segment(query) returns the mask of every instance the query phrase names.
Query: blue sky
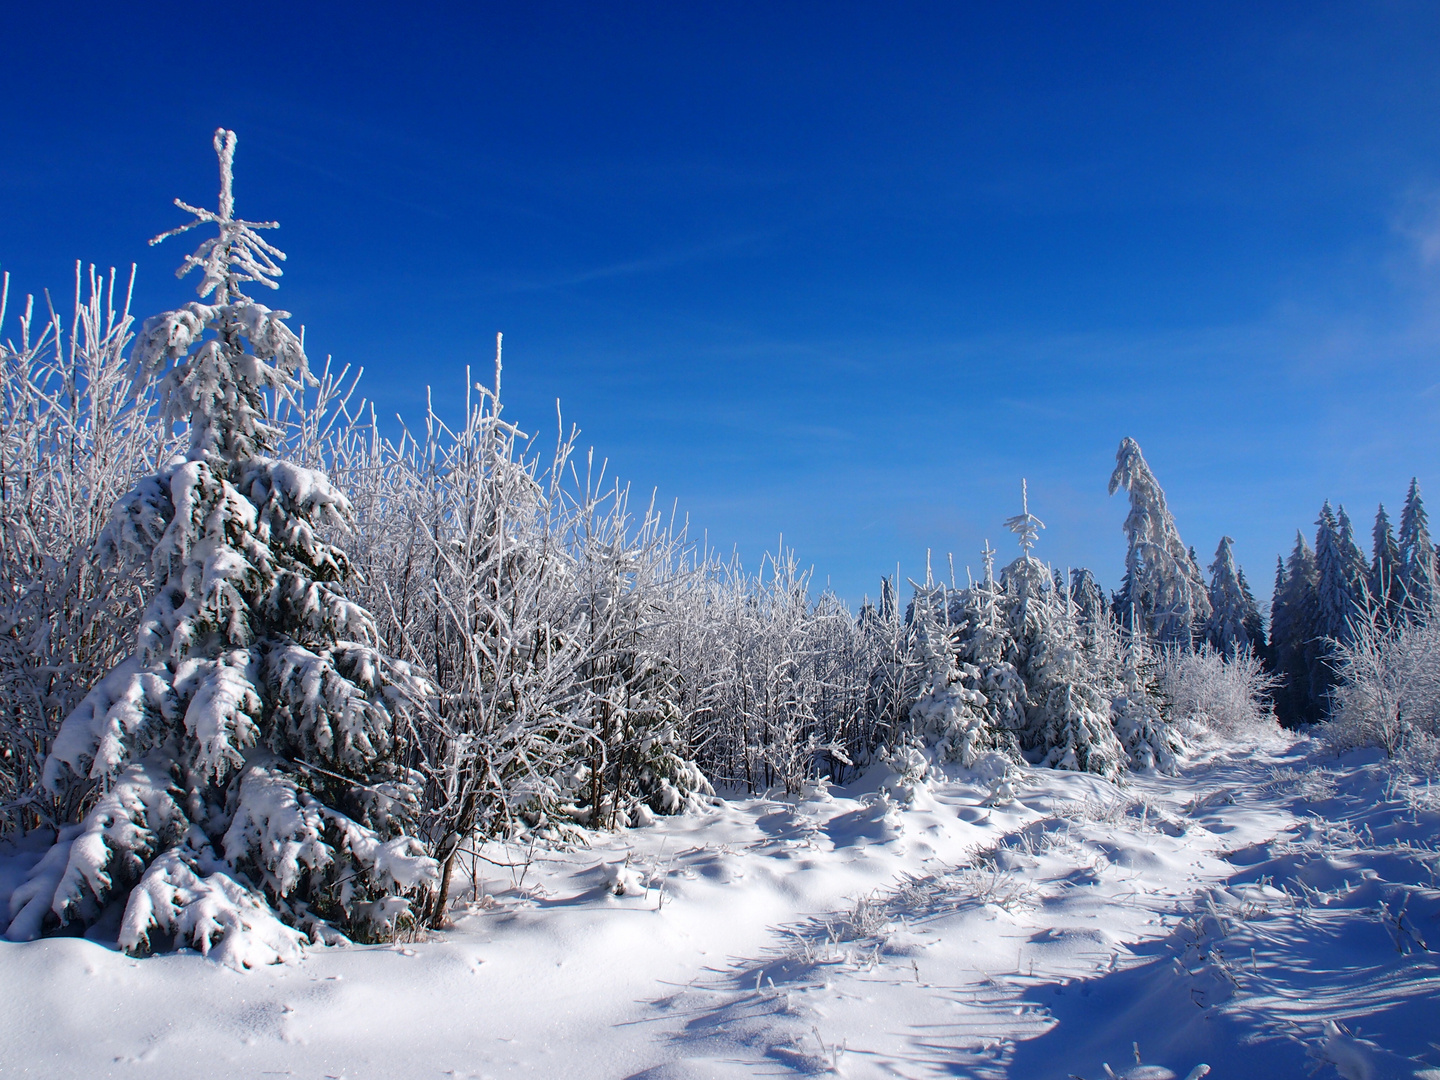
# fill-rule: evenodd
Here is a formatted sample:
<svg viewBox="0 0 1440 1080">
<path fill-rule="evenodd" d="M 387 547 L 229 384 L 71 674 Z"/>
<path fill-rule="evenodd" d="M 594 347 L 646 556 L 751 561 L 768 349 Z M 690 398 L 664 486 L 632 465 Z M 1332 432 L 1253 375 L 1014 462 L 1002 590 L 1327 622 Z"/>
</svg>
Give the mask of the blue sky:
<svg viewBox="0 0 1440 1080">
<path fill-rule="evenodd" d="M 1344 502 L 1366 535 L 1379 499 L 1395 513 L 1411 474 L 1440 501 L 1440 8 L 1433 4 L 478 4 L 433 8 L 258 4 L 235 8 L 22 5 L 7 10 L 0 78 L 0 262 L 17 290 L 66 292 L 74 259 L 139 268 L 138 315 L 188 300 L 192 287 L 170 276 L 184 250 L 144 242 L 184 218 L 169 199 L 214 201 L 213 130 L 238 130 L 237 207 L 248 217 L 278 219 L 289 260 L 277 302 L 306 325 L 310 353 L 360 365 L 382 413 L 418 418 L 429 383 L 441 401 L 460 397 L 466 363 L 486 368 L 495 330 L 505 331 L 510 415 L 547 431 L 556 400 L 618 472 L 754 563 L 780 537 L 852 601 L 893 570 L 920 577 L 927 547 L 977 568 L 982 541 L 1011 550 L 999 522 L 1017 511 L 1021 477 L 1047 529 L 1036 552 L 1059 565 L 1089 565 L 1111 589 L 1121 575 L 1124 505 L 1104 492 L 1119 439 L 1134 435 L 1163 483 L 1184 536 L 1207 562 L 1224 532 L 1262 595 L 1299 525 L 1310 534 L 1322 498 Z"/>
</svg>

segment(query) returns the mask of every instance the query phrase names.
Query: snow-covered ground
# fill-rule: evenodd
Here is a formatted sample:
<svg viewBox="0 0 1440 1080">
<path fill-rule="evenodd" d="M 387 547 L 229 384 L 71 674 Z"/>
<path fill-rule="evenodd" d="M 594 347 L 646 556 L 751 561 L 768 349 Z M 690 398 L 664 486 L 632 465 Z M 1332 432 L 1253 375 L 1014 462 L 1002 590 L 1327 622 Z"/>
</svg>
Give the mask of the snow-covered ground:
<svg viewBox="0 0 1440 1080">
<path fill-rule="evenodd" d="M 1184 1077 L 1205 1063 L 1214 1077 L 1440 1077 L 1440 911 L 1440 791 L 1394 773 L 1375 757 L 1326 758 L 1313 741 L 1208 753 L 1177 778 L 1133 777 L 1118 787 L 1092 776 L 1041 769 L 1019 772 L 1010 801 L 991 774 L 951 772 L 910 789 L 881 769 L 848 788 L 821 785 L 799 797 L 738 798 L 567 851 L 491 846 L 462 875 L 455 928 L 426 940 L 386 946 L 315 949 L 299 964 L 238 973 L 187 952 L 136 961 L 100 941 L 66 937 L 0 947 L 0 1075 L 58 1077 L 643 1077 L 647 1080 L 832 1073 L 848 1077 L 1107 1077 Z M 10 849 L 0 861 L 0 906 L 36 855 Z"/>
</svg>

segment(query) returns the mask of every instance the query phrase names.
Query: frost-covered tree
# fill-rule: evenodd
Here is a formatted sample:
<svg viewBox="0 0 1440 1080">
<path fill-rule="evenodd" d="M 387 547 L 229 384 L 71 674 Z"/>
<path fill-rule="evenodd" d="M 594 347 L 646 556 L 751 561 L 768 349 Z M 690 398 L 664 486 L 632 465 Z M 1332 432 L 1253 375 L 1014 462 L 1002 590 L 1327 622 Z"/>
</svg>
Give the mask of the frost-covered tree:
<svg viewBox="0 0 1440 1080">
<path fill-rule="evenodd" d="M 1111 717 L 1115 732 L 1126 752 L 1128 767 L 1134 770 L 1154 769 L 1164 773 L 1174 773 L 1184 745 L 1172 723 L 1165 718 L 1156 680 L 1158 661 L 1144 635 L 1132 632 L 1126 635 L 1117 687 L 1111 699 Z"/>
<path fill-rule="evenodd" d="M 1270 705 L 1273 679 L 1254 655 L 1244 653 L 1228 661 L 1207 644 L 1194 651 L 1171 649 L 1161 655 L 1157 675 L 1159 689 L 1166 702 L 1170 720 L 1189 736 L 1217 736 L 1231 742 L 1251 739 L 1273 731 L 1275 718 Z"/>
<path fill-rule="evenodd" d="M 1224 535 L 1217 548 L 1215 558 L 1209 568 L 1212 576 L 1209 591 L 1211 614 L 1205 623 L 1204 640 L 1228 659 L 1256 646 L 1251 637 L 1250 613 L 1254 604 L 1253 597 L 1247 599 L 1233 555 L 1233 538 Z"/>
<path fill-rule="evenodd" d="M 1108 616 L 1108 604 L 1104 592 L 1089 569 L 1082 568 L 1071 571 L 1068 588 L 1077 618 L 1083 627 L 1098 628 L 1103 626 Z"/>
<path fill-rule="evenodd" d="M 435 879 L 437 868 L 411 833 L 418 797 L 418 780 L 407 766 L 413 720 L 429 689 L 424 682 L 375 648 L 372 618 L 339 590 L 350 563 L 324 535 L 349 525 L 350 503 L 321 473 L 275 458 L 281 433 L 269 416 L 271 404 L 299 393 L 309 372 L 300 342 L 283 321 L 289 315 L 258 304 L 241 290 L 247 282 L 276 287 L 283 255 L 256 231 L 274 225 L 235 218 L 231 191 L 235 134 L 221 130 L 214 137 L 222 175 L 218 213 L 178 204 L 196 220 L 160 238 L 206 223 L 219 228 L 180 268 L 201 270 L 200 301 L 146 320 L 131 356 L 138 380 L 157 378 L 165 420 L 189 423 L 189 452 L 143 480 L 118 502 L 101 543 L 103 558 L 134 558 L 148 566 L 154 585 L 132 652 L 96 684 L 62 725 L 45 768 L 44 783 L 53 791 L 84 784 L 94 788 L 83 821 L 67 827 L 12 898 L 8 936 L 21 939 L 93 923 L 112 905 L 121 908 L 119 944 L 134 953 L 171 941 L 194 946 L 238 967 L 293 957 L 306 941 L 383 933 Z"/>
<path fill-rule="evenodd" d="M 1278 568 L 1275 594 L 1272 600 L 1271 635 L 1279 684 L 1275 692 L 1275 708 L 1281 722 L 1290 726 L 1318 721 L 1322 712 L 1320 665 L 1324 641 L 1319 631 L 1319 616 L 1316 586 L 1317 574 L 1315 557 L 1303 535 L 1297 532 L 1296 542 L 1288 563 Z"/>
<path fill-rule="evenodd" d="M 1034 760 L 1061 769 L 1091 772 L 1114 778 L 1124 769 L 1125 755 L 1110 723 L 1108 694 L 1103 674 L 1088 665 L 1075 610 L 1067 591 L 1056 589 L 1051 571 L 1031 554 L 1043 523 L 1029 512 L 1027 488 L 1022 484 L 1022 513 L 1007 520 L 1006 527 L 1016 534 L 1022 554 L 1002 571 L 1012 664 L 1023 680 L 1025 691 L 1024 725 L 1018 736 L 1022 750 Z"/>
<path fill-rule="evenodd" d="M 920 668 L 913 620 L 904 618 L 896 603 L 896 589 L 888 575 L 881 580 L 880 606 L 863 621 L 860 628 L 867 646 L 870 662 L 866 677 L 865 711 L 874 727 L 877 743 L 889 745 L 904 734 L 908 721 L 910 708 L 919 694 L 923 676 Z"/>
<path fill-rule="evenodd" d="M 647 810 L 673 814 L 689 807 L 697 796 L 712 794 L 711 785 L 687 755 L 680 735 L 679 670 L 651 631 L 667 617 L 660 584 L 675 563 L 668 535 L 651 506 L 638 529 L 630 529 L 627 492 L 616 484 L 607 499 L 587 498 L 582 515 L 584 540 L 578 542 L 577 584 L 581 601 L 580 637 L 586 643 L 582 679 L 588 728 L 587 763 L 576 792 L 586 799 L 582 820 L 611 829 L 645 816 Z"/>
<path fill-rule="evenodd" d="M 1122 487 L 1129 492 L 1130 510 L 1123 527 L 1127 538 L 1126 572 L 1116 602 L 1116 613 L 1123 621 L 1133 612 L 1152 639 L 1163 645 L 1180 644 L 1188 648 L 1211 614 L 1210 600 L 1198 566 L 1180 537 L 1163 492 L 1134 439 L 1126 437 L 1117 451 L 1117 463 L 1108 485 L 1111 496 Z"/>
<path fill-rule="evenodd" d="M 1237 574 L 1244 605 L 1244 613 L 1243 624 L 1252 649 L 1263 662 L 1268 665 L 1273 664 L 1266 636 L 1265 624 L 1255 596 L 1246 579 L 1243 568 L 1239 568 Z"/>
<path fill-rule="evenodd" d="M 1365 570 L 1363 557 L 1353 542 L 1353 532 L 1347 515 L 1341 525 L 1327 499 L 1318 518 L 1315 552 L 1316 568 L 1316 631 L 1321 637 L 1338 642 L 1347 642 L 1366 607 Z"/>
<path fill-rule="evenodd" d="M 1440 596 L 1440 576 L 1434 544 L 1428 531 L 1428 517 L 1423 504 L 1417 480 L 1412 478 L 1401 518 L 1398 535 L 1400 575 L 1404 598 L 1404 610 L 1407 617 L 1422 620 L 1428 617 Z"/>
<path fill-rule="evenodd" d="M 18 318 L 18 336 L 0 341 L 0 764 L 0 832 L 57 826 L 74 817 L 82 791 L 48 793 L 39 783 L 44 760 L 61 722 L 103 674 L 128 651 L 143 604 L 142 577 L 134 568 L 98 565 L 92 553 L 115 502 L 139 476 L 153 470 L 174 448 L 158 419 L 153 388 L 132 385 L 125 352 L 131 340 L 130 289 L 111 272 L 107 281 L 92 268 L 85 279 L 77 262 L 73 313 L 68 328 L 52 310 L 46 323 L 37 318 L 32 298 L 27 298 Z M 0 331 L 8 332 L 9 274 L 0 279 Z"/>
<path fill-rule="evenodd" d="M 1345 631 L 1346 639 L 1352 633 L 1356 620 L 1372 616 L 1375 603 L 1369 592 L 1369 566 L 1363 551 L 1356 541 L 1354 526 L 1343 505 L 1337 507 L 1337 547 L 1345 590 L 1351 605 L 1352 614 Z"/>
<path fill-rule="evenodd" d="M 1025 682 L 1028 706 L 1022 747 L 1040 754 L 1043 763 L 1061 769 L 1087 771 L 1113 778 L 1125 767 L 1126 756 L 1111 725 L 1110 696 L 1103 673 L 1092 669 L 1069 598 L 1052 590 L 1033 590 L 1022 600 L 1016 637 L 1025 657 L 1020 669 Z M 1028 568 L 1017 561 L 1006 570 L 1007 581 L 1014 582 L 1018 591 L 1024 591 Z"/>
<path fill-rule="evenodd" d="M 1335 660 L 1338 679 L 1330 716 L 1322 730 L 1323 737 L 1339 752 L 1359 746 L 1380 746 L 1392 757 L 1403 756 L 1430 774 L 1440 767 L 1440 627 L 1433 620 L 1427 623 L 1402 622 L 1385 631 L 1370 623 L 1362 624 L 1354 638 L 1337 650 Z"/>
<path fill-rule="evenodd" d="M 917 586 L 914 604 L 915 641 L 922 681 L 920 693 L 910 710 L 912 732 L 921 744 L 933 748 L 936 760 L 970 766 L 986 751 L 1013 753 L 1016 744 L 1012 733 L 993 723 L 986 709 L 988 700 L 978 686 L 982 681 L 981 669 L 969 662 L 956 659 L 956 638 L 961 629 L 950 620 L 951 591 L 940 585 Z"/>
<path fill-rule="evenodd" d="M 1007 594 L 994 574 L 994 551 L 987 542 L 982 554 L 984 570 L 982 580 L 971 585 L 960 597 L 953 635 L 958 664 L 966 671 L 975 671 L 973 686 L 985 698 L 980 707 L 991 730 L 1004 733 L 1007 744 L 1018 748 L 1018 737 L 1025 725 L 1026 691 L 1024 681 L 1015 666 L 1016 646 L 1011 636 Z"/>
<path fill-rule="evenodd" d="M 1400 551 L 1384 506 L 1379 504 L 1372 532 L 1372 557 L 1368 578 L 1368 589 L 1374 609 L 1374 618 L 1382 629 L 1387 629 L 1401 620 L 1404 607 L 1404 584 Z"/>
</svg>

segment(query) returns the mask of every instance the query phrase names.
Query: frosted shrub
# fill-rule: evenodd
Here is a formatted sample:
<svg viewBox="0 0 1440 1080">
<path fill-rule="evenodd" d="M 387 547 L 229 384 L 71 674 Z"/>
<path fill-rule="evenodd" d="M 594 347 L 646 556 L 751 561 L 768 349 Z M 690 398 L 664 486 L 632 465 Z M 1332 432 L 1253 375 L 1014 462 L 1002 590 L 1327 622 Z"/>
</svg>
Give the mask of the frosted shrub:
<svg viewBox="0 0 1440 1080">
<path fill-rule="evenodd" d="M 1171 720 L 1198 734 L 1208 733 L 1230 739 L 1253 738 L 1274 730 L 1275 722 L 1267 694 L 1274 682 L 1253 653 L 1243 652 L 1230 661 L 1207 644 L 1195 652 L 1178 649 L 1165 650 L 1160 659 L 1158 673 L 1159 686 Z"/>
<path fill-rule="evenodd" d="M 53 311 L 42 323 L 28 297 L 14 324 L 6 325 L 10 277 L 0 283 L 0 364 L 0 762 L 0 831 L 58 825 L 74 815 L 84 790 L 48 793 L 39 786 L 42 764 L 61 722 L 100 676 L 125 654 L 143 605 L 141 576 L 128 567 L 98 565 L 92 554 L 115 501 L 141 475 L 154 469 L 173 447 L 159 420 L 153 386 L 135 387 L 123 354 L 132 337 L 128 289 L 91 271 L 85 280 L 77 263 L 73 314 L 67 327 Z"/>
<path fill-rule="evenodd" d="M 1337 647 L 1333 659 L 1339 681 L 1332 695 L 1330 717 L 1322 729 L 1325 740 L 1338 751 L 1364 746 L 1382 747 L 1390 757 L 1414 757 L 1418 764 L 1434 765 L 1440 758 L 1440 622 L 1402 624 L 1387 634 L 1366 621 L 1356 632 L 1352 642 Z"/>
</svg>

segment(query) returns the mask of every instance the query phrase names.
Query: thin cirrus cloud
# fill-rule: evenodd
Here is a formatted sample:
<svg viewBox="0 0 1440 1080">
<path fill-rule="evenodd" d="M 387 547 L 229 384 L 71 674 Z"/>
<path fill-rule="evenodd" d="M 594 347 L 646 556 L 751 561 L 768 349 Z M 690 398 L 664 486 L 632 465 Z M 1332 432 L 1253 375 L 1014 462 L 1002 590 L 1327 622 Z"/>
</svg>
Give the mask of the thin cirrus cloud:
<svg viewBox="0 0 1440 1080">
<path fill-rule="evenodd" d="M 546 278 L 482 278 L 490 287 L 500 291 L 522 293 L 561 290 L 596 282 L 675 270 L 691 264 L 756 253 L 773 237 L 773 233 L 757 231 L 713 240 L 679 249 L 616 262 Z"/>
</svg>

